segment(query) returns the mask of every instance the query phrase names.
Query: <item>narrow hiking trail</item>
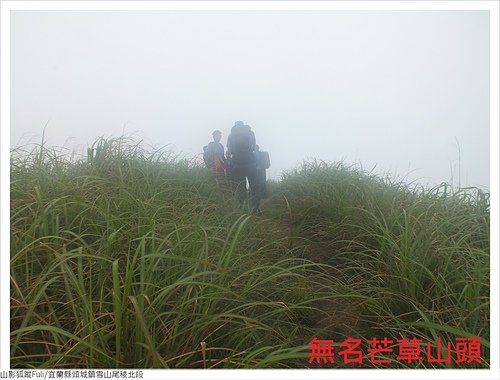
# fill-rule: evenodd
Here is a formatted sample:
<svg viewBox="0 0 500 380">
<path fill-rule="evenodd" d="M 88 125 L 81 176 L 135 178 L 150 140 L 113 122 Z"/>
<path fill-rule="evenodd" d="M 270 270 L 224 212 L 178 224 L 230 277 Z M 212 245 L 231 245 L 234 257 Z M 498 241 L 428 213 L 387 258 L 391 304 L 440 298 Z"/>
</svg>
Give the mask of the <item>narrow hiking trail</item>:
<svg viewBox="0 0 500 380">
<path fill-rule="evenodd" d="M 267 198 L 261 205 L 261 215 L 254 217 L 258 219 L 260 237 L 265 241 L 281 241 L 295 257 L 309 261 L 315 264 L 319 264 L 324 272 L 331 278 L 333 282 L 337 282 L 339 291 L 344 286 L 346 274 L 342 270 L 336 258 L 336 248 L 331 245 L 335 240 L 335 236 L 326 236 L 321 239 L 315 238 L 313 231 L 305 231 L 300 223 L 294 216 L 293 210 L 287 209 L 283 206 L 283 201 L 275 198 Z M 342 339 L 359 331 L 361 320 L 355 306 L 340 294 L 337 298 L 317 302 L 316 308 L 322 312 L 307 320 L 309 327 L 323 334 L 324 338 L 331 338 Z M 314 274 L 310 274 L 311 283 L 316 283 L 317 279 Z M 281 212 L 276 209 L 281 207 Z M 277 214 L 281 217 L 276 218 Z"/>
</svg>

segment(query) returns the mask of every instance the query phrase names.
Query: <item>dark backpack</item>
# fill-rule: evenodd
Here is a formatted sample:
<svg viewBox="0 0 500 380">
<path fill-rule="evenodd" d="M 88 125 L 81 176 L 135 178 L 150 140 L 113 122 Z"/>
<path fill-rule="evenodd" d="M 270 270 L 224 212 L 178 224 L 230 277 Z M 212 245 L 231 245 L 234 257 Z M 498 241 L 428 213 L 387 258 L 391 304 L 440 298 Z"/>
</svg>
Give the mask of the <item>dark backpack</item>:
<svg viewBox="0 0 500 380">
<path fill-rule="evenodd" d="M 231 150 L 234 155 L 245 155 L 253 151 L 254 147 L 253 133 L 251 131 L 249 127 L 241 126 L 234 126 L 231 131 L 232 138 L 231 143 Z"/>
<path fill-rule="evenodd" d="M 244 166 L 248 165 L 255 164 L 255 157 L 253 153 L 255 146 L 255 138 L 254 134 L 248 126 L 234 126 L 231 130 L 230 144 L 230 148 L 232 156 L 232 161 L 233 165 L 240 166 Z"/>
</svg>

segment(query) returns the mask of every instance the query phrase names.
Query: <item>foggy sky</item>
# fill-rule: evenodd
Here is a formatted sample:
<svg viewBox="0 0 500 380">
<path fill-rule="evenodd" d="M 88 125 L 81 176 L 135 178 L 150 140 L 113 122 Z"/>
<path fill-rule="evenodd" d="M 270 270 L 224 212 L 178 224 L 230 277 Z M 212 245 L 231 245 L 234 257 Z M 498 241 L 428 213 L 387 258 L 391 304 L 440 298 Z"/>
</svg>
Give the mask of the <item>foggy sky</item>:
<svg viewBox="0 0 500 380">
<path fill-rule="evenodd" d="M 397 176 L 429 185 L 460 180 L 462 186 L 489 187 L 489 15 L 487 11 L 13 11 L 11 21 L 11 146 L 39 140 L 45 123 L 47 143 L 81 149 L 100 136 L 119 136 L 126 132 L 155 145 L 170 145 L 174 151 L 189 157 L 201 154 L 214 129 L 222 130 L 224 146 L 231 127 L 237 119 L 252 126 L 261 149 L 271 153 L 270 177 L 278 178 L 282 170 L 292 169 L 303 160 L 311 158 L 357 164 L 380 173 L 389 171 Z"/>
</svg>

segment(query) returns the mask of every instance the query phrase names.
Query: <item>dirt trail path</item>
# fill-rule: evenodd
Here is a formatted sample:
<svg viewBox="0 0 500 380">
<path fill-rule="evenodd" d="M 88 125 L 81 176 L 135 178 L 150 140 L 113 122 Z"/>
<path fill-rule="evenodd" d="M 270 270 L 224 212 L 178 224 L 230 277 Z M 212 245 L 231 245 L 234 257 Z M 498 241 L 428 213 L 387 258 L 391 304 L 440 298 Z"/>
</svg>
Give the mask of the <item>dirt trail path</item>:
<svg viewBox="0 0 500 380">
<path fill-rule="evenodd" d="M 296 226 L 291 218 L 284 215 L 279 219 L 275 218 L 277 214 L 276 206 L 269 202 L 264 202 L 261 208 L 263 212 L 258 216 L 261 236 L 265 241 L 282 241 L 289 251 L 295 251 L 300 258 L 309 260 L 315 263 L 323 265 L 323 269 L 333 282 L 338 281 L 338 287 L 339 297 L 317 303 L 316 307 L 322 311 L 322 315 L 318 314 L 317 318 L 309 321 L 310 327 L 324 335 L 325 339 L 342 339 L 358 330 L 360 322 L 359 314 L 355 309 L 353 303 L 342 297 L 342 281 L 345 277 L 345 273 L 335 264 L 335 250 L 325 242 L 308 237 L 306 233 Z M 310 278 L 316 283 L 316 278 Z"/>
</svg>

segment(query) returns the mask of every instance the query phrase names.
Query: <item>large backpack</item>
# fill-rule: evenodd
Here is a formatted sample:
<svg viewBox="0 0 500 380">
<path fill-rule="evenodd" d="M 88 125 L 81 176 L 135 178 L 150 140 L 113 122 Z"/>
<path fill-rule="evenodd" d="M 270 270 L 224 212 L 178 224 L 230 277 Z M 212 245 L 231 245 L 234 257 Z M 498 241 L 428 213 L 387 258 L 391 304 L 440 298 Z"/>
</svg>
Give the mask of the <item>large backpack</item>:
<svg viewBox="0 0 500 380">
<path fill-rule="evenodd" d="M 253 154 L 253 151 L 255 147 L 255 137 L 249 126 L 241 126 L 237 125 L 239 126 L 234 126 L 231 130 L 231 140 L 230 147 L 233 158 L 233 162 L 238 165 L 242 165 L 251 164 L 255 163 L 255 158 Z"/>
</svg>

